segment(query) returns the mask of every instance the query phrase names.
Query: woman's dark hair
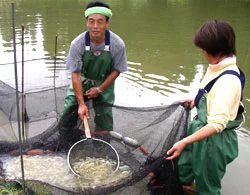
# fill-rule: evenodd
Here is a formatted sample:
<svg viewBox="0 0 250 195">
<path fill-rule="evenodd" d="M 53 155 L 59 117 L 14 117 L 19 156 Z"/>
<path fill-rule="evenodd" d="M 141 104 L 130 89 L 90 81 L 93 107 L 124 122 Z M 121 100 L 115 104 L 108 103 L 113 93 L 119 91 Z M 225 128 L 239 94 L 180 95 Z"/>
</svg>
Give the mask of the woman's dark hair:
<svg viewBox="0 0 250 195">
<path fill-rule="evenodd" d="M 110 7 L 107 3 L 100 1 L 91 1 L 87 4 L 86 9 L 93 7 L 105 7 L 109 9 L 110 9 Z M 109 17 L 106 16 L 107 20 L 109 20 Z"/>
<path fill-rule="evenodd" d="M 230 24 L 225 21 L 214 20 L 210 20 L 204 24 L 195 32 L 194 39 L 194 44 L 198 47 L 204 50 L 213 56 L 229 56 L 236 55 L 235 40 L 235 33 L 233 29 L 230 25 Z"/>
</svg>

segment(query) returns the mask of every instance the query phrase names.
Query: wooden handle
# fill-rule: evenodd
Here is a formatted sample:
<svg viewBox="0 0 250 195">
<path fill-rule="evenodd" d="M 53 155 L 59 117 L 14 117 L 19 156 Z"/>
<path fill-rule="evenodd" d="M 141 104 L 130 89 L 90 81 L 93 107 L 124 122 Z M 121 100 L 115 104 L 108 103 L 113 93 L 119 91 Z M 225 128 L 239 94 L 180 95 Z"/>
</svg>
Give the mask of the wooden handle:
<svg viewBox="0 0 250 195">
<path fill-rule="evenodd" d="M 84 120 L 83 123 L 84 121 L 85 134 L 87 138 L 91 138 L 90 128 L 89 127 L 88 120 L 86 116 L 84 116 Z"/>
</svg>

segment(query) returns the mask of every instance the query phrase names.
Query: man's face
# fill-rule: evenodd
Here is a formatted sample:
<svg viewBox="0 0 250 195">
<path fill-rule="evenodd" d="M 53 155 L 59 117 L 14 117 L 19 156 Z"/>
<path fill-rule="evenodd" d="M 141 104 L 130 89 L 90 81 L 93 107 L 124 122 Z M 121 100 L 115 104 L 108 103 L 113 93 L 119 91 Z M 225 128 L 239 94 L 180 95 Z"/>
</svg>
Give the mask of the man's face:
<svg viewBox="0 0 250 195">
<path fill-rule="evenodd" d="M 96 38 L 100 38 L 104 36 L 105 32 L 105 31 L 108 27 L 109 22 L 104 15 L 100 14 L 91 14 L 93 15 L 89 15 L 87 19 L 87 26 L 90 32 L 91 37 Z"/>
</svg>

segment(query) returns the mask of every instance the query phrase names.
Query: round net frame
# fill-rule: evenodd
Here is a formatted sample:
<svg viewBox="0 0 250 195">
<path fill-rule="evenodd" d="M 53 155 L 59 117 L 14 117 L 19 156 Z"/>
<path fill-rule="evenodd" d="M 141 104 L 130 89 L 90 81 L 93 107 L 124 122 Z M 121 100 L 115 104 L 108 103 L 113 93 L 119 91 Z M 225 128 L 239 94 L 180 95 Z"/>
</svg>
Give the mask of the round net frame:
<svg viewBox="0 0 250 195">
<path fill-rule="evenodd" d="M 107 142 L 100 139 L 92 138 L 86 138 L 75 143 L 70 149 L 67 156 L 67 162 L 71 171 L 77 176 L 86 179 L 90 180 L 95 178 L 89 177 L 87 173 L 92 170 L 87 170 L 82 169 L 80 170 L 75 168 L 75 164 L 78 163 L 83 162 L 88 160 L 86 159 L 93 159 L 97 161 L 99 160 L 97 159 L 103 160 L 107 159 L 112 161 L 111 167 L 112 169 L 110 176 L 118 170 L 119 166 L 119 156 L 117 152 L 113 146 Z M 91 169 L 94 169 L 96 167 L 91 167 Z"/>
<path fill-rule="evenodd" d="M 96 175 L 100 175 L 98 172 L 98 168 L 102 167 L 102 170 L 106 169 L 109 173 L 97 178 L 101 179 L 105 179 L 105 177 L 109 177 L 118 170 L 119 166 L 119 156 L 117 152 L 113 146 L 104 140 L 93 138 L 91 136 L 89 125 L 85 115 L 83 122 L 85 131 L 86 139 L 81 140 L 72 145 L 68 153 L 67 158 L 67 162 L 71 171 L 79 177 L 90 180 L 97 179 Z M 89 174 L 91 172 L 94 174 Z"/>
</svg>

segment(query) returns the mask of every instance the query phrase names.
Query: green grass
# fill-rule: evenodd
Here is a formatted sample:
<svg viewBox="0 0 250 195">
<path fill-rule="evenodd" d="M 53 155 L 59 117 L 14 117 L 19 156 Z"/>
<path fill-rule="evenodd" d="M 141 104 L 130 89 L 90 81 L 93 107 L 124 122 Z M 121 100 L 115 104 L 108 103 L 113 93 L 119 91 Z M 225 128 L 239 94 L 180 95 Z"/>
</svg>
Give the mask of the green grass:
<svg viewBox="0 0 250 195">
<path fill-rule="evenodd" d="M 32 195 L 47 195 L 51 194 L 49 190 L 48 191 L 48 186 L 45 184 L 40 183 L 35 181 L 26 181 L 26 194 L 24 191 L 21 184 L 17 182 L 13 181 L 6 182 L 0 180 L 0 195 L 23 195 L 27 194 Z"/>
<path fill-rule="evenodd" d="M 16 187 L 6 186 L 1 186 L 0 184 L 0 195 L 24 195 L 24 191 L 21 189 Z"/>
<path fill-rule="evenodd" d="M 13 181 L 7 182 L 4 180 L 0 180 L 0 195 L 23 195 L 25 194 L 22 188 L 22 185 L 20 183 Z"/>
</svg>

